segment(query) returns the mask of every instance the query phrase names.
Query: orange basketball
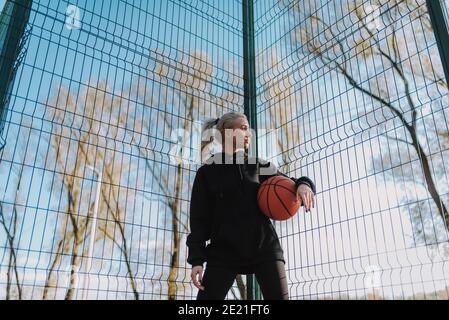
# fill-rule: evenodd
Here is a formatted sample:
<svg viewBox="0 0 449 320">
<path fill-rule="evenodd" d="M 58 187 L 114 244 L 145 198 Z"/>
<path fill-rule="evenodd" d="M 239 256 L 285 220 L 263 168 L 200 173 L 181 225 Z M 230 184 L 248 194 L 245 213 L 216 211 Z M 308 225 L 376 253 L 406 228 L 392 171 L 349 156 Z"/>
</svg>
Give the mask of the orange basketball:
<svg viewBox="0 0 449 320">
<path fill-rule="evenodd" d="M 287 177 L 281 176 L 275 176 L 268 179 L 261 184 L 258 190 L 258 197 L 257 195 L 258 204 L 262 212 L 270 218 L 274 220 L 286 220 L 294 216 L 301 206 L 301 201 L 297 199 L 296 192 L 295 182 Z"/>
</svg>

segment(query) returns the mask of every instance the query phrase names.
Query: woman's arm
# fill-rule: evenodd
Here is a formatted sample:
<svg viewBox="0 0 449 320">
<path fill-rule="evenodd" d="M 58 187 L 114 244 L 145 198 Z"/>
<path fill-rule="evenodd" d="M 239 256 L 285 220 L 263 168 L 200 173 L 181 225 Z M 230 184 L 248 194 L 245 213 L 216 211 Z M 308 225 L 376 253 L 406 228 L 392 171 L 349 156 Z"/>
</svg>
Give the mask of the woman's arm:
<svg viewBox="0 0 449 320">
<path fill-rule="evenodd" d="M 274 176 L 278 176 L 280 175 L 291 179 L 295 182 L 296 188 L 298 188 L 300 184 L 304 184 L 310 187 L 314 195 L 316 195 L 316 188 L 314 183 L 309 177 L 305 176 L 299 177 L 301 178 L 290 177 L 278 170 L 276 166 L 271 162 L 265 161 L 260 161 L 259 163 L 261 168 L 259 178 L 259 180 L 261 184 L 266 180 Z"/>
<path fill-rule="evenodd" d="M 186 244 L 188 247 L 188 255 L 187 262 L 193 266 L 202 266 L 206 258 L 206 242 L 210 237 L 210 218 L 212 213 L 210 211 L 211 207 L 210 204 L 211 202 L 210 193 L 205 182 L 204 175 L 204 167 L 200 167 L 196 174 L 192 188 L 190 207 L 190 233 L 187 237 Z"/>
</svg>

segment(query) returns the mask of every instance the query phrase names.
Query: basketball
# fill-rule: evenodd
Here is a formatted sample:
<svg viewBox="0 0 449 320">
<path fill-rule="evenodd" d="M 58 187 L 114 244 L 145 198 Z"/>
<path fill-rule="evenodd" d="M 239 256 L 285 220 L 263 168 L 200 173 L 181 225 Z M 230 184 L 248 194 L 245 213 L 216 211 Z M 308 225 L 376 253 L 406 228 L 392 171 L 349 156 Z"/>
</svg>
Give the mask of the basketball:
<svg viewBox="0 0 449 320">
<path fill-rule="evenodd" d="M 301 206 L 301 201 L 297 199 L 295 182 L 287 177 L 281 176 L 275 176 L 268 179 L 261 184 L 258 190 L 257 200 L 259 207 L 263 213 L 271 219 L 280 221 L 289 219 L 295 215 Z"/>
</svg>

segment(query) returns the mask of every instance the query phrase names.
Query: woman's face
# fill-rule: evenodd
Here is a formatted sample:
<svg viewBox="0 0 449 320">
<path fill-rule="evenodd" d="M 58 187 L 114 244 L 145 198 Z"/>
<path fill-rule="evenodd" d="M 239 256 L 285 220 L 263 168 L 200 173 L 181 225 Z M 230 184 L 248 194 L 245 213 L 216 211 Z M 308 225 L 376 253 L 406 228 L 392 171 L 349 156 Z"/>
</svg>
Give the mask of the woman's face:
<svg viewBox="0 0 449 320">
<path fill-rule="evenodd" d="M 248 121 L 246 117 L 240 117 L 234 121 L 234 125 L 233 129 L 234 129 L 233 139 L 234 149 L 243 147 L 246 149 L 248 149 L 251 142 L 251 133 Z M 239 142 L 243 141 L 243 146 L 237 144 L 238 141 Z"/>
</svg>

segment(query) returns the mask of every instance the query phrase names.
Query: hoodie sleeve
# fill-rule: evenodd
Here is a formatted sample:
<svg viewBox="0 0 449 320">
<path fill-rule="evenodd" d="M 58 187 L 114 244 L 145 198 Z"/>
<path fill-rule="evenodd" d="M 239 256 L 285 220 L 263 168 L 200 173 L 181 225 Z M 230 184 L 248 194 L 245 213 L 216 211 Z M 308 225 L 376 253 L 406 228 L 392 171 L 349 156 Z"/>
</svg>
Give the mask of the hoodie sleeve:
<svg viewBox="0 0 449 320">
<path fill-rule="evenodd" d="M 305 176 L 301 176 L 300 178 L 290 177 L 278 170 L 276 166 L 271 162 L 265 161 L 261 161 L 259 166 L 263 169 L 261 170 L 265 169 L 265 173 L 267 173 L 268 174 L 260 174 L 259 179 L 260 183 L 262 184 L 263 182 L 271 177 L 280 175 L 291 179 L 295 182 L 296 188 L 301 184 L 305 184 L 311 188 L 312 192 L 316 195 L 316 188 L 314 183 L 309 177 Z M 262 170 L 261 173 L 264 173 Z"/>
<path fill-rule="evenodd" d="M 202 265 L 206 259 L 206 242 L 210 237 L 210 222 L 211 208 L 210 204 L 211 200 L 208 189 L 205 182 L 203 167 L 200 167 L 197 172 L 193 184 L 190 205 L 190 216 L 189 220 L 190 228 L 190 233 L 187 237 L 186 244 L 188 248 L 188 255 L 187 262 L 193 266 Z"/>
</svg>

